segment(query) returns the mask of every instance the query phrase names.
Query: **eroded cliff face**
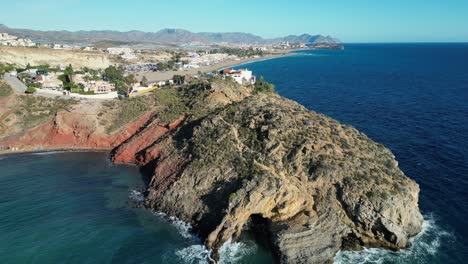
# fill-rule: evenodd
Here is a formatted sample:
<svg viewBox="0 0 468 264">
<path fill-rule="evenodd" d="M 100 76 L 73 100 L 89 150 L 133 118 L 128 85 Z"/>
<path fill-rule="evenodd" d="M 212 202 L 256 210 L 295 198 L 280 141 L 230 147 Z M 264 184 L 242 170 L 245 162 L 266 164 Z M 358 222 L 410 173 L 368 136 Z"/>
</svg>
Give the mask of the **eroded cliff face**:
<svg viewBox="0 0 468 264">
<path fill-rule="evenodd" d="M 61 111 L 55 115 L 52 119 L 41 125 L 30 130 L 7 137 L 0 140 L 0 147 L 5 148 L 13 148 L 24 151 L 53 150 L 57 149 L 104 150 L 110 150 L 119 145 L 130 137 L 144 125 L 147 120 L 151 118 L 151 114 L 146 114 L 135 121 L 127 125 L 120 130 L 113 133 L 107 133 L 98 125 L 96 117 L 86 117 L 79 113 L 73 113 L 66 111 Z"/>
<path fill-rule="evenodd" d="M 104 53 L 90 52 L 66 50 L 59 50 L 44 48 L 11 47 L 9 46 L 0 46 L 0 61 L 22 67 L 26 67 L 28 63 L 31 65 L 39 65 L 43 64 L 56 65 L 66 65 L 71 64 L 75 67 L 86 67 L 94 69 L 101 69 L 110 66 L 117 61 L 112 61 L 109 55 Z"/>
<path fill-rule="evenodd" d="M 358 248 L 362 246 L 383 247 L 395 250 L 409 246 L 408 239 L 420 232 L 423 219 L 418 208 L 418 185 L 403 174 L 391 152 L 380 144 L 374 142 L 355 129 L 341 124 L 325 116 L 311 112 L 298 104 L 273 94 L 258 94 L 223 108 L 201 119 L 188 122 L 156 139 L 152 143 L 136 153 L 135 162 L 141 166 L 151 166 L 154 174 L 149 185 L 146 202 L 147 206 L 191 222 L 206 239 L 207 246 L 215 250 L 232 237 L 237 237 L 252 219 L 261 219 L 266 223 L 274 245 L 282 263 L 329 263 L 340 248 Z"/>
</svg>

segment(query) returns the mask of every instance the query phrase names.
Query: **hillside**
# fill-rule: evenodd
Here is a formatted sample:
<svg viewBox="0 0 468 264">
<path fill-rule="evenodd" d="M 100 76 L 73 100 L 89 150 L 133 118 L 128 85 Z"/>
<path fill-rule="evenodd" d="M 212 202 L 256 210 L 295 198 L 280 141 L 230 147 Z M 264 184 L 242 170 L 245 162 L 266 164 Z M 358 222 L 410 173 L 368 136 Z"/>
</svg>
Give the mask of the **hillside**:
<svg viewBox="0 0 468 264">
<path fill-rule="evenodd" d="M 16 29 L 0 24 L 0 32 L 4 32 L 22 37 L 29 38 L 38 43 L 58 43 L 91 44 L 106 41 L 111 41 L 132 44 L 146 43 L 157 44 L 183 44 L 197 42 L 209 44 L 220 43 L 233 43 L 237 44 L 241 43 L 250 44 L 275 44 L 287 41 L 290 42 L 301 42 L 309 44 L 322 43 L 339 43 L 339 40 L 328 36 L 303 34 L 299 36 L 291 35 L 285 37 L 270 39 L 266 39 L 256 35 L 248 33 L 237 32 L 219 33 L 210 33 L 206 32 L 196 33 L 181 29 L 163 29 L 156 32 L 131 31 L 123 32 L 107 30 L 99 31 L 42 31 L 26 29 Z"/>
<path fill-rule="evenodd" d="M 105 53 L 87 52 L 79 50 L 61 50 L 42 48 L 13 47 L 9 46 L 0 46 L 0 62 L 15 65 L 22 67 L 26 67 L 27 64 L 34 65 L 48 64 L 51 65 L 66 65 L 71 64 L 78 68 L 86 67 L 94 69 L 101 69 L 117 63 L 115 59 Z"/>
</svg>

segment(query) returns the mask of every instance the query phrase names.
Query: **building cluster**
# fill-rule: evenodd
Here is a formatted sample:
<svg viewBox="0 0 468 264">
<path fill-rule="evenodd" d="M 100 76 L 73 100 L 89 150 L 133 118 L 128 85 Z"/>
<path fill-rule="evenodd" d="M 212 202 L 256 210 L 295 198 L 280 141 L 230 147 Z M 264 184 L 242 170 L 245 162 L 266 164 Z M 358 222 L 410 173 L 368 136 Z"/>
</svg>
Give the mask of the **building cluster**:
<svg viewBox="0 0 468 264">
<path fill-rule="evenodd" d="M 61 80 L 59 80 L 59 76 L 63 74 L 63 72 L 58 72 L 42 73 L 42 74 L 37 71 L 35 77 L 32 79 L 41 84 L 41 88 L 57 90 L 63 89 L 63 85 Z"/>
<path fill-rule="evenodd" d="M 96 79 L 88 73 L 83 73 L 85 74 L 76 74 L 72 77 L 74 82 L 82 87 L 84 92 L 93 92 L 97 94 L 102 94 L 111 92 L 115 90 L 115 85 L 112 83 L 108 82 L 104 80 Z"/>
<path fill-rule="evenodd" d="M 281 49 L 285 50 L 289 49 L 306 48 L 306 44 L 304 43 L 297 43 L 287 42 L 283 42 L 279 44 L 278 44 L 272 47 L 275 49 Z"/>
<path fill-rule="evenodd" d="M 137 64 L 127 65 L 124 69 L 128 72 L 153 72 L 158 70 L 159 68 L 157 63 L 146 63 L 142 64 Z"/>
<path fill-rule="evenodd" d="M 245 69 L 236 70 L 228 68 L 221 71 L 222 75 L 231 77 L 233 80 L 242 85 L 255 84 L 256 80 L 256 76 L 253 75 L 252 71 Z"/>
<path fill-rule="evenodd" d="M 63 83 L 59 77 L 65 73 L 61 71 L 53 72 L 44 72 L 40 70 L 36 69 L 29 69 L 24 71 L 19 74 L 16 72 L 10 72 L 10 75 L 18 77 L 19 76 L 24 80 L 29 83 L 36 83 L 40 84 L 40 88 L 46 89 L 57 90 L 63 90 Z M 83 74 L 75 74 L 72 78 L 74 83 L 82 87 L 84 92 L 93 92 L 96 94 L 102 94 L 109 93 L 115 90 L 115 85 L 102 79 L 91 76 L 88 72 Z"/>
<path fill-rule="evenodd" d="M 19 37 L 12 35 L 7 34 L 9 33 L 0 33 L 0 45 L 5 46 L 13 46 L 30 47 L 34 47 L 37 45 L 32 40 L 23 38 L 17 38 Z"/>
<path fill-rule="evenodd" d="M 187 56 L 181 58 L 180 60 L 187 63 L 183 64 L 183 68 L 198 68 L 201 66 L 207 66 L 217 64 L 227 60 L 240 60 L 237 56 L 233 55 L 223 54 L 225 53 L 205 54 L 199 54 L 194 52 L 190 52 Z"/>
<path fill-rule="evenodd" d="M 133 49 L 124 47 L 112 47 L 106 49 L 106 52 L 112 55 L 117 55 L 126 60 L 134 60 L 138 58 L 135 54 Z"/>
</svg>

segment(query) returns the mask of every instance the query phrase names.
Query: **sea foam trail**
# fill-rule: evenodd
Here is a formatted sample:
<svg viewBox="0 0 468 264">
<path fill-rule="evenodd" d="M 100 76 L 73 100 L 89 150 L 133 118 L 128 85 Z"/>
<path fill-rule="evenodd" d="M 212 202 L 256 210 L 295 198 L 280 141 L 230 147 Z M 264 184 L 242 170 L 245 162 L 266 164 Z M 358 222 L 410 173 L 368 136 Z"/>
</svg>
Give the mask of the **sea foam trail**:
<svg viewBox="0 0 468 264">
<path fill-rule="evenodd" d="M 67 151 L 47 151 L 43 152 L 39 152 L 31 153 L 31 155 L 52 155 L 64 153 L 67 153 Z"/>
<path fill-rule="evenodd" d="M 410 248 L 402 250 L 398 252 L 394 252 L 382 249 L 375 249 L 377 248 L 367 249 L 367 248 L 362 251 L 340 251 L 333 260 L 335 264 L 361 263 L 359 264 L 376 263 L 380 264 L 387 263 L 430 263 L 430 258 L 437 254 L 443 240 L 446 243 L 454 239 L 454 235 L 443 230 L 437 225 L 433 215 L 426 216 L 423 224 L 423 228 L 420 234 L 410 240 L 412 244 Z"/>
</svg>

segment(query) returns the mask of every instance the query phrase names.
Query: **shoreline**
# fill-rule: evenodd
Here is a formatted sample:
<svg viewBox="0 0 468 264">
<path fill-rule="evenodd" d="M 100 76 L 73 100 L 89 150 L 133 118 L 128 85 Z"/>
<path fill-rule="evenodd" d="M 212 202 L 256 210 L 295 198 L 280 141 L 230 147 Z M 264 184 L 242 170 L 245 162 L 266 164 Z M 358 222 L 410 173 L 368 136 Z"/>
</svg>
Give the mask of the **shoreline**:
<svg viewBox="0 0 468 264">
<path fill-rule="evenodd" d="M 15 151 L 7 150 L 0 150 L 0 157 L 7 156 L 11 156 L 25 154 L 34 154 L 47 153 L 56 152 L 60 153 L 79 152 L 100 153 L 110 152 L 112 150 L 110 149 L 96 149 L 76 148 L 77 149 L 71 148 L 58 148 L 56 149 L 35 150 L 13 150 Z"/>
<path fill-rule="evenodd" d="M 263 61 L 285 57 L 293 55 L 293 50 L 289 50 L 282 53 L 276 54 L 272 54 L 256 58 L 249 58 L 238 60 L 234 60 L 224 61 L 220 63 L 215 64 L 206 66 L 202 66 L 196 69 L 187 69 L 176 71 L 169 71 L 159 72 L 161 71 L 153 72 L 136 72 L 135 74 L 137 79 L 140 80 L 145 76 L 149 82 L 165 81 L 173 78 L 174 75 L 195 75 L 199 73 L 199 72 L 204 73 L 216 71 L 227 68 L 231 67 L 235 67 L 254 62 Z"/>
<path fill-rule="evenodd" d="M 248 64 L 253 63 L 260 62 L 264 61 L 277 59 L 287 57 L 294 56 L 293 51 L 297 51 L 296 50 L 292 50 L 292 51 L 289 51 L 286 53 L 279 56 L 264 57 L 253 60 L 242 62 L 238 64 L 231 65 L 218 69 L 220 70 L 232 67 L 237 67 Z"/>
</svg>

